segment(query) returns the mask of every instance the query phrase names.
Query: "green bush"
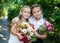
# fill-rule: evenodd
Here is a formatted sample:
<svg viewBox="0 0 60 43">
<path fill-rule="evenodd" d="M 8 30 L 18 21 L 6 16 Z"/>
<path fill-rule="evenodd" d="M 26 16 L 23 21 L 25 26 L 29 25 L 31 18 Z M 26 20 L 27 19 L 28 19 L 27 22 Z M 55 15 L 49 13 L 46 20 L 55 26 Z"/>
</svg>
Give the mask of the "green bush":
<svg viewBox="0 0 60 43">
<path fill-rule="evenodd" d="M 53 27 L 53 31 L 52 32 L 48 32 L 48 35 L 47 40 L 46 38 L 44 42 L 47 43 L 60 43 L 60 0 L 10 0 L 7 2 L 6 0 L 2 5 L 2 1 L 1 4 L 2 6 L 3 4 L 3 8 L 7 8 L 8 10 L 8 20 L 11 21 L 13 19 L 11 18 L 15 18 L 14 17 L 19 15 L 19 11 L 20 9 L 23 5 L 27 5 L 32 6 L 33 4 L 37 4 L 36 3 L 41 5 L 43 10 L 43 15 L 50 23 L 51 21 L 51 23 Z M 3 12 L 2 13 L 3 15 Z"/>
</svg>

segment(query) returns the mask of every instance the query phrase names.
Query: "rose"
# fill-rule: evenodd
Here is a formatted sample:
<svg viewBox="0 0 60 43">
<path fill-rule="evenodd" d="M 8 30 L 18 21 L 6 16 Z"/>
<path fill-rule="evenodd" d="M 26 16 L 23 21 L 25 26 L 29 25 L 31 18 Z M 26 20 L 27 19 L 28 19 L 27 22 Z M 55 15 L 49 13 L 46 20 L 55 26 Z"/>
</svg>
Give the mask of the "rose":
<svg viewBox="0 0 60 43">
<path fill-rule="evenodd" d="M 50 23 L 47 21 L 45 21 L 45 25 L 46 25 L 49 31 L 52 31 L 52 27 Z"/>
</svg>

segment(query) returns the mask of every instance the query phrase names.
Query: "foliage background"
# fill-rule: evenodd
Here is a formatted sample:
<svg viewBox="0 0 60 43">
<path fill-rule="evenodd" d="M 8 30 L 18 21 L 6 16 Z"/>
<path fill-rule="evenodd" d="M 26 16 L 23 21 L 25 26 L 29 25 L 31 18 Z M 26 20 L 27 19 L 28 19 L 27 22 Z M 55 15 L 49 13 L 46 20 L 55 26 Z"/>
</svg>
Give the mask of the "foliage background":
<svg viewBox="0 0 60 43">
<path fill-rule="evenodd" d="M 51 21 L 51 23 L 53 27 L 53 31 L 52 32 L 48 32 L 48 36 L 44 41 L 44 43 L 60 43 L 60 19 L 59 21 L 60 17 L 60 0 L 0 0 L 0 17 L 3 17 L 1 16 L 5 17 L 7 15 L 8 16 L 8 20 L 11 21 L 12 19 L 13 18 L 19 15 L 20 8 L 24 5 L 27 5 L 32 6 L 32 5 L 37 3 L 41 5 L 43 10 L 44 15 L 43 15 L 50 23 Z"/>
</svg>

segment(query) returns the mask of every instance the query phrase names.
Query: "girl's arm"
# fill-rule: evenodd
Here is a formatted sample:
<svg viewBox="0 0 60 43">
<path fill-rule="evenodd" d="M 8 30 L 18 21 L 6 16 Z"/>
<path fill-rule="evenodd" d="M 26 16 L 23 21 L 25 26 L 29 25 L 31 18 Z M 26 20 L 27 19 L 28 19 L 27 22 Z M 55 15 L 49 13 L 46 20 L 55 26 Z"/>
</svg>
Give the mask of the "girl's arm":
<svg viewBox="0 0 60 43">
<path fill-rule="evenodd" d="M 47 33 L 43 33 L 42 35 L 38 34 L 37 35 L 36 37 L 42 39 L 43 39 L 47 37 Z"/>
<path fill-rule="evenodd" d="M 17 23 L 13 17 L 11 25 L 11 33 L 15 35 L 19 35 L 18 34 L 16 27 L 16 23 Z"/>
<path fill-rule="evenodd" d="M 17 35 L 16 33 L 16 29 L 15 26 L 16 28 L 16 23 L 14 23 L 12 22 L 11 26 L 11 30 L 10 30 L 12 34 Z"/>
<path fill-rule="evenodd" d="M 23 37 L 21 34 L 23 33 L 18 33 L 16 27 L 16 22 L 13 20 L 11 27 L 11 32 L 12 34 L 17 36 L 19 38 L 17 39 L 22 39 Z M 15 23 L 14 24 L 14 22 L 15 22 Z"/>
</svg>

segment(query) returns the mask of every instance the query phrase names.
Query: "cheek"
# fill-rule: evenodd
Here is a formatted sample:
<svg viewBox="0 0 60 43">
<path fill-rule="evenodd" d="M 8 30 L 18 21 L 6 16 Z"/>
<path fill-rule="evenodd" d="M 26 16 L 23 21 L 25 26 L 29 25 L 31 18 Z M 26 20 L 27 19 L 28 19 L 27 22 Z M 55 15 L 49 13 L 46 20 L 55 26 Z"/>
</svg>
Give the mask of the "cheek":
<svg viewBox="0 0 60 43">
<path fill-rule="evenodd" d="M 30 14 L 24 14 L 24 16 L 23 14 L 24 18 L 29 18 Z"/>
<path fill-rule="evenodd" d="M 22 16 L 25 17 L 26 15 L 27 14 L 23 13 Z"/>
<path fill-rule="evenodd" d="M 25 15 L 23 12 L 22 16 L 24 17 Z"/>
<path fill-rule="evenodd" d="M 31 14 L 34 16 L 37 14 L 33 13 Z"/>
<path fill-rule="evenodd" d="M 27 15 L 30 16 L 30 14 Z"/>
<path fill-rule="evenodd" d="M 39 19 L 40 15 L 41 14 L 33 14 L 34 17 L 38 17 Z"/>
<path fill-rule="evenodd" d="M 30 14 L 26 15 L 27 18 L 31 17 L 30 16 Z"/>
<path fill-rule="evenodd" d="M 39 13 L 41 16 L 42 12 L 42 11 L 40 11 Z"/>
</svg>

